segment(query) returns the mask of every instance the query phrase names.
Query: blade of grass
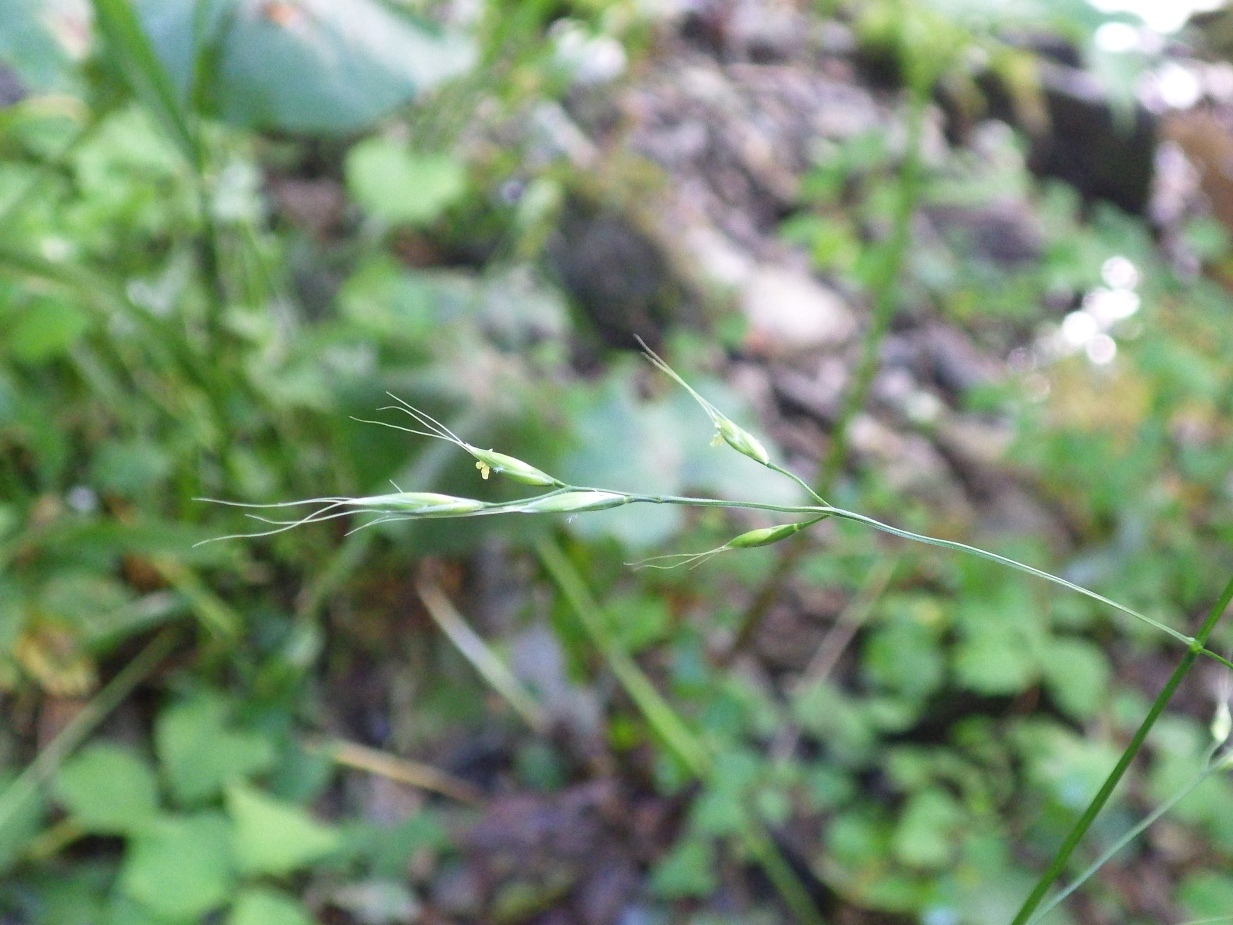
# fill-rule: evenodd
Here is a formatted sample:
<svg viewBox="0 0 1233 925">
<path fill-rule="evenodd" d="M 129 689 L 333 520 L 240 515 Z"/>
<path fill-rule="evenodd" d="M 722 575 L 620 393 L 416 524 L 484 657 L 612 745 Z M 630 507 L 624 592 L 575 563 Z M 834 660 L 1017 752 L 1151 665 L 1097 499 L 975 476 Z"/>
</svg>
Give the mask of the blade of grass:
<svg viewBox="0 0 1233 925">
<path fill-rule="evenodd" d="M 932 88 L 916 86 L 909 90 L 904 159 L 899 176 L 890 235 L 867 286 L 872 305 L 871 320 L 862 340 L 858 366 L 845 393 L 839 415 L 831 431 L 829 447 L 810 493 L 817 497 L 829 497 L 847 457 L 852 421 L 865 406 L 879 366 L 881 347 L 896 312 L 899 299 L 899 283 L 911 241 L 912 222 L 922 189 L 924 126 Z M 808 548 L 808 539 L 802 534 L 785 547 L 772 573 L 755 594 L 722 661 L 727 662 L 736 653 L 745 649 Z"/>
<path fill-rule="evenodd" d="M 244 625 L 241 617 L 228 604 L 209 589 L 194 570 L 175 560 L 165 557 L 154 557 L 151 562 L 160 575 L 187 600 L 202 627 L 211 635 L 218 639 L 233 640 L 238 638 Z"/>
<path fill-rule="evenodd" d="M 791 691 L 796 694 L 820 682 L 829 675 L 860 628 L 870 617 L 878 601 L 888 586 L 899 563 L 899 557 L 888 557 L 877 562 L 870 571 L 862 588 L 847 604 L 818 646 L 806 667 L 792 685 Z M 771 747 L 771 754 L 779 761 L 787 761 L 796 750 L 800 740 L 801 730 L 799 723 L 791 720 L 782 726 Z"/>
<path fill-rule="evenodd" d="M 473 785 L 430 765 L 402 758 L 346 740 L 310 740 L 308 746 L 324 753 L 337 764 L 383 777 L 405 785 L 441 794 L 466 804 L 475 805 L 482 801 L 482 793 Z"/>
<path fill-rule="evenodd" d="M 602 610 L 577 570 L 554 540 L 542 539 L 536 543 L 536 553 L 545 569 L 561 591 L 590 639 L 631 699 L 663 743 L 694 776 L 703 777 L 709 769 L 711 758 L 705 747 L 666 702 L 640 668 L 609 632 Z"/>
<path fill-rule="evenodd" d="M 535 547 L 539 559 L 568 602 L 588 636 L 635 705 L 663 743 L 691 773 L 697 779 L 705 781 L 712 769 L 712 758 L 708 749 L 660 694 L 641 669 L 609 631 L 600 606 L 581 575 L 555 541 L 542 538 Z M 746 811 L 740 838 L 751 857 L 758 863 L 798 921 L 815 925 L 824 925 L 820 912 L 794 870 L 784 857 L 761 821 Z"/>
<path fill-rule="evenodd" d="M 172 80 L 156 54 L 136 14 L 128 0 L 92 0 L 96 24 L 107 44 L 108 49 L 140 102 L 154 116 L 194 168 L 201 169 L 203 158 L 199 138 L 190 116 L 180 101 Z"/>
<path fill-rule="evenodd" d="M 92 0 L 96 22 L 110 52 L 139 100 L 179 148 L 194 172 L 198 204 L 203 230 L 200 253 L 203 273 L 210 288 L 212 309 L 207 318 L 207 331 L 211 346 L 217 351 L 221 343 L 221 314 L 227 299 L 222 273 L 220 240 L 210 206 L 206 183 L 206 156 L 196 118 L 180 99 L 172 79 L 158 57 L 129 0 Z"/>
<path fill-rule="evenodd" d="M 1222 763 L 1211 761 L 1220 745 L 1216 744 L 1210 749 L 1206 757 L 1204 768 L 1180 790 L 1150 813 L 1118 839 L 1067 886 L 1046 903 L 1028 920 L 1027 925 L 1034 925 L 1076 891 L 1102 867 L 1148 828 L 1161 818 L 1211 776 L 1222 769 Z"/>
<path fill-rule="evenodd" d="M 436 584 L 429 581 L 421 581 L 416 584 L 417 592 L 428 613 L 439 628 L 484 679 L 535 732 L 543 734 L 548 726 L 547 717 L 542 707 L 479 635 L 475 632 Z"/>
<path fill-rule="evenodd" d="M 35 794 L 40 786 L 51 777 L 68 757 L 129 694 L 158 667 L 173 649 L 178 633 L 175 629 L 167 629 L 160 633 L 106 684 L 0 795 L 0 831 L 4 828 Z"/>
<path fill-rule="evenodd" d="M 1181 682 L 1189 672 L 1209 637 L 1233 599 L 1233 578 L 1231 578 L 1165 685 L 1114 767 L 1087 808 L 1073 826 L 1050 864 L 1012 921 L 1011 925 L 1026 925 L 1042 902 L 1053 883 L 1065 869 L 1075 849 L 1103 809 L 1143 744 L 1147 736 L 1172 698 Z"/>
</svg>

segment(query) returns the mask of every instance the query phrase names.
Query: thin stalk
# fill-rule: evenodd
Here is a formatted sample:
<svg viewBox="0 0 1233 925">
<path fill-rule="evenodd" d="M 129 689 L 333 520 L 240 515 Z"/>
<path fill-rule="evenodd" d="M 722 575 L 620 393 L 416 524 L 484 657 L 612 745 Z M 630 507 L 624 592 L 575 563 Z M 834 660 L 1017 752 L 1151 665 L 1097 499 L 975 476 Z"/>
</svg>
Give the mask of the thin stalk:
<svg viewBox="0 0 1233 925">
<path fill-rule="evenodd" d="M 193 569 L 170 557 L 158 556 L 151 560 L 156 572 L 185 598 L 201 626 L 214 638 L 233 641 L 239 637 L 244 625 L 243 618 L 225 601 L 213 592 Z"/>
<path fill-rule="evenodd" d="M 325 754 L 336 764 L 380 776 L 411 787 L 438 793 L 469 805 L 476 805 L 482 802 L 482 792 L 473 785 L 433 766 L 403 758 L 356 743 L 340 739 L 312 740 L 307 744 L 312 748 Z"/>
<path fill-rule="evenodd" d="M 544 709 L 486 643 L 469 625 L 437 585 L 427 580 L 416 584 L 417 592 L 426 610 L 441 631 L 484 679 L 535 732 L 542 733 L 547 729 L 548 721 Z"/>
<path fill-rule="evenodd" d="M 1233 578 L 1231 578 L 1193 639 L 1184 655 L 1116 764 L 1089 805 L 1072 828 L 1047 869 L 1025 901 L 1010 925 L 1026 925 L 1042 902 L 1054 881 L 1061 875 L 1077 846 L 1105 806 L 1158 719 L 1169 703 L 1181 682 L 1189 672 L 1212 632 L 1233 599 Z"/>
<path fill-rule="evenodd" d="M 545 538 L 536 543 L 536 552 L 542 564 L 562 592 L 586 633 L 599 651 L 623 688 L 663 743 L 696 779 L 705 781 L 713 767 L 712 754 L 662 696 L 636 663 L 607 630 L 601 608 L 580 574 L 555 541 Z M 762 869 L 798 921 L 812 925 L 825 925 L 820 912 L 797 875 L 773 841 L 761 820 L 746 812 L 741 833 L 742 844 Z"/>
<path fill-rule="evenodd" d="M 899 294 L 899 284 L 911 240 L 912 220 L 920 197 L 923 169 L 923 134 L 929 95 L 929 87 L 914 87 L 909 93 L 904 159 L 901 169 L 891 231 L 883 257 L 869 281 L 872 308 L 870 325 L 863 338 L 858 366 L 844 397 L 840 413 L 832 430 L 829 446 L 811 494 L 824 497 L 829 496 L 847 457 L 852 422 L 865 406 L 879 365 L 881 347 L 896 312 Z M 770 576 L 755 594 L 743 617 L 724 660 L 747 647 L 788 579 L 795 570 L 808 547 L 806 538 L 802 534 L 787 546 Z"/>
<path fill-rule="evenodd" d="M 256 514 L 250 515 L 260 522 L 272 525 L 273 529 L 247 534 L 236 534 L 216 539 L 265 536 L 308 524 L 359 514 L 376 514 L 378 518 L 356 528 L 401 520 L 489 516 L 519 513 L 571 513 L 567 503 L 571 496 L 605 496 L 604 508 L 630 503 L 646 503 L 730 509 L 743 509 L 812 516 L 818 519 L 832 517 L 857 523 L 887 534 L 926 545 L 965 553 L 1032 576 L 1087 597 L 1138 620 L 1193 648 L 1195 639 L 1163 623 L 1087 588 L 1035 567 L 978 547 L 904 530 L 850 510 L 825 505 L 792 505 L 683 496 L 642 494 L 605 489 L 564 485 L 540 495 L 507 502 L 484 504 L 474 501 L 475 509 L 461 512 L 444 510 L 440 513 L 400 513 L 395 503 L 396 495 L 357 499 L 343 498 L 325 498 L 263 506 L 223 502 L 238 507 L 261 508 L 283 508 L 314 503 L 324 505 L 308 515 L 290 520 L 276 520 Z M 1196 653 L 1233 670 L 1233 662 L 1199 644 Z M 536 504 L 553 498 L 563 504 L 550 508 Z"/>
<path fill-rule="evenodd" d="M 67 758 L 104 719 L 171 653 L 178 634 L 173 628 L 160 633 L 108 682 L 0 795 L 0 833 L 36 793 L 40 785 L 50 778 Z"/>
<path fill-rule="evenodd" d="M 899 284 L 911 239 L 912 221 L 920 195 L 923 169 L 923 131 L 929 96 L 929 88 L 913 88 L 909 94 L 905 157 L 901 169 L 892 227 L 884 255 L 869 283 L 872 300 L 871 322 L 862 342 L 860 361 L 843 403 L 818 480 L 819 493 L 826 495 L 841 471 L 846 458 L 852 422 L 865 406 L 879 365 L 881 347 L 896 311 L 899 295 Z"/>
<path fill-rule="evenodd" d="M 1211 747 L 1205 758 L 1205 766 L 1190 782 L 1131 828 L 1103 853 L 1066 887 L 1040 908 L 1028 921 L 1027 925 L 1035 925 L 1089 879 L 1124 848 L 1161 818 L 1211 776 L 1224 768 L 1225 762 L 1212 760 L 1219 747 L 1218 743 Z"/>
<path fill-rule="evenodd" d="M 662 742 L 692 775 L 699 778 L 704 777 L 711 765 L 711 756 L 705 747 L 666 701 L 636 663 L 608 631 L 601 607 L 579 573 L 556 542 L 550 539 L 540 539 L 535 547 L 540 562 L 561 591 L 586 633 L 611 669 L 616 678 Z"/>
</svg>

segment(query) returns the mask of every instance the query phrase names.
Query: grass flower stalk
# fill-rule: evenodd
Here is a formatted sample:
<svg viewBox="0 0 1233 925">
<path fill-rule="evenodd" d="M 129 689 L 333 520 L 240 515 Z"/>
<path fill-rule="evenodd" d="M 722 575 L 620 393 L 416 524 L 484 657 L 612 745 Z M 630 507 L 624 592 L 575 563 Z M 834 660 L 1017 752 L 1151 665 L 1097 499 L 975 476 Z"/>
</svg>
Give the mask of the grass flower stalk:
<svg viewBox="0 0 1233 925">
<path fill-rule="evenodd" d="M 265 513 L 247 513 L 272 529 L 217 538 L 258 537 L 354 514 L 370 515 L 374 518 L 355 528 L 398 520 L 514 514 L 576 514 L 638 503 L 754 510 L 787 514 L 802 518 L 789 523 L 746 531 L 719 547 L 702 553 L 658 558 L 670 563 L 653 567 L 700 564 L 720 552 L 773 544 L 790 538 L 828 516 L 846 520 L 904 540 L 976 556 L 1095 600 L 1171 636 L 1187 646 L 1184 656 L 1099 791 L 1072 828 L 1044 875 L 1025 901 L 1011 925 L 1033 924 L 1052 884 L 1065 869 L 1072 853 L 1102 810 L 1196 658 L 1203 655 L 1233 670 L 1233 662 L 1208 649 L 1205 643 L 1233 597 L 1232 579 L 1194 638 L 1087 588 L 1038 568 L 974 546 L 904 530 L 859 513 L 826 504 L 815 491 L 809 493 L 820 503 L 799 505 L 685 496 L 648 494 L 566 484 L 530 464 L 492 450 L 479 450 L 427 415 L 399 399 L 396 408 L 410 415 L 423 429 L 384 425 L 452 443 L 475 458 L 483 478 L 495 470 L 521 483 L 551 489 L 529 498 L 492 502 L 428 492 L 397 492 L 358 498 L 328 497 L 265 505 L 218 502 Z M 538 547 L 541 560 L 558 583 L 624 687 L 662 739 L 695 776 L 704 777 L 711 763 L 708 750 L 656 691 L 634 661 L 603 630 L 597 607 L 559 549 L 543 540 Z M 648 349 L 650 361 L 687 389 L 709 415 L 722 442 L 800 483 L 799 479 L 772 464 L 763 446 L 688 386 L 670 367 Z M 784 877 L 783 857 L 753 851 L 799 917 L 815 921 L 794 877 Z M 302 518 L 280 519 L 276 513 L 308 505 L 316 507 Z M 1232 722 L 1219 711 L 1212 732 L 1227 735 Z M 751 847 L 767 844 L 753 837 Z"/>
</svg>

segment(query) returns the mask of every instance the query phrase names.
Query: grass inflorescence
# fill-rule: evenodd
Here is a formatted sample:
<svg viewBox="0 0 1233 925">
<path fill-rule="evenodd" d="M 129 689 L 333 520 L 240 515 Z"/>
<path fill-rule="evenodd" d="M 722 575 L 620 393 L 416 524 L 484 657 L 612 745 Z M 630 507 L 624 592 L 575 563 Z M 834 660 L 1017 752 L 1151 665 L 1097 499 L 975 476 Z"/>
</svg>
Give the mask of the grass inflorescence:
<svg viewBox="0 0 1233 925">
<path fill-rule="evenodd" d="M 634 567 L 666 568 L 699 566 L 720 553 L 776 544 L 829 517 L 844 520 L 908 541 L 972 555 L 1031 576 L 1099 602 L 1171 636 L 1186 646 L 1185 655 L 1105 782 L 1069 832 L 1055 858 L 1019 910 L 1013 925 L 1034 922 L 1075 888 L 1074 884 L 1042 909 L 1051 886 L 1065 868 L 1074 850 L 1101 811 L 1179 684 L 1200 655 L 1233 670 L 1233 662 L 1206 647 L 1207 640 L 1233 594 L 1232 581 L 1194 638 L 1142 613 L 1047 571 L 975 546 L 905 530 L 853 511 L 830 505 L 800 477 L 774 463 L 764 445 L 699 394 L 659 356 L 646 347 L 647 360 L 688 391 L 716 427 L 716 445 L 724 445 L 805 487 L 815 504 L 774 504 L 757 501 L 641 493 L 570 484 L 516 457 L 472 445 L 426 413 L 400 399 L 384 410 L 398 410 L 415 420 L 417 427 L 374 422 L 421 436 L 450 442 L 474 458 L 482 479 L 498 474 L 518 483 L 549 490 L 528 497 L 493 502 L 428 492 L 403 491 L 357 498 L 325 497 L 262 506 L 220 501 L 246 509 L 250 517 L 271 528 L 219 538 L 258 537 L 352 515 L 366 515 L 370 518 L 352 530 L 390 521 L 519 514 L 578 514 L 630 504 L 655 504 L 749 510 L 796 516 L 791 522 L 747 530 L 718 547 L 696 553 L 671 554 L 637 562 Z M 569 572 L 559 551 L 541 544 L 540 554 L 558 582 L 565 583 L 586 626 L 638 707 L 687 767 L 700 779 L 710 772 L 709 754 L 669 708 L 633 660 L 607 637 L 578 587 L 581 579 Z M 816 921 L 797 880 L 761 829 L 749 828 L 743 834 L 751 851 L 802 921 Z M 1227 754 L 1215 760 L 1213 751 L 1204 773 L 1210 774 L 1228 765 Z M 310 513 L 298 518 L 281 517 L 279 512 L 314 505 Z"/>
</svg>

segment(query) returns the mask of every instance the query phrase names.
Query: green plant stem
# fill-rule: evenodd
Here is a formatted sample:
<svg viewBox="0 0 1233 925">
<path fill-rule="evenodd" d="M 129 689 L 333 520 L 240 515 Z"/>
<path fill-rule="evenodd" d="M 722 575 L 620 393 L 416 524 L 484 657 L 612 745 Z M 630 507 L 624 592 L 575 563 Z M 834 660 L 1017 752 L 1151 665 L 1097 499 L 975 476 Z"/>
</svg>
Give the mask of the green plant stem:
<svg viewBox="0 0 1233 925">
<path fill-rule="evenodd" d="M 589 638 L 601 654 L 623 688 L 661 741 L 694 778 L 705 781 L 713 766 L 711 753 L 661 695 L 637 664 L 608 630 L 601 606 L 595 599 L 582 576 L 555 540 L 545 538 L 537 542 L 535 548 L 540 562 L 561 591 Z M 775 844 L 762 822 L 750 814 L 744 812 L 741 836 L 745 848 L 764 871 L 797 920 L 808 925 L 825 925 L 820 912 L 797 875 Z"/>
<path fill-rule="evenodd" d="M 1213 745 L 1206 756 L 1204 768 L 1185 786 L 1130 829 L 1094 861 L 1071 883 L 1046 903 L 1028 920 L 1027 925 L 1034 925 L 1079 888 L 1126 846 L 1167 813 L 1212 775 L 1222 769 L 1223 763 L 1212 761 L 1220 744 Z"/>
<path fill-rule="evenodd" d="M 631 503 L 665 503 L 689 506 L 739 508 L 798 514 L 808 514 L 829 516 L 861 524 L 887 534 L 919 543 L 969 554 L 1033 576 L 1083 595 L 1141 621 L 1191 647 L 1195 644 L 1195 639 L 1156 620 L 1089 589 L 1037 568 L 978 547 L 900 529 L 862 514 L 833 506 L 781 505 L 756 502 L 737 502 L 720 499 L 709 499 L 675 496 L 625 494 Z M 1233 662 L 1200 645 L 1197 654 L 1201 654 L 1233 670 Z M 599 489 L 567 489 L 552 494 L 578 490 L 595 491 Z"/>
<path fill-rule="evenodd" d="M 536 552 L 541 563 L 563 594 L 584 630 L 634 703 L 663 743 L 692 775 L 699 778 L 705 776 L 710 766 L 711 758 L 704 745 L 688 728 L 633 660 L 607 629 L 602 609 L 591 593 L 582 577 L 557 543 L 551 539 L 541 539 L 536 544 Z"/>
<path fill-rule="evenodd" d="M 1025 901 L 1010 925 L 1026 925 L 1042 902 L 1052 884 L 1062 873 L 1075 849 L 1105 806 L 1158 719 L 1169 703 L 1181 682 L 1189 672 L 1209 637 L 1233 598 L 1233 578 L 1231 578 L 1165 685 L 1114 767 L 1089 805 L 1072 828 L 1047 869 Z"/>
<path fill-rule="evenodd" d="M 374 514 L 379 516 L 367 525 L 411 519 L 418 520 L 488 516 L 519 513 L 548 513 L 529 508 L 532 503 L 573 494 L 594 494 L 610 496 L 615 502 L 603 506 L 610 507 L 628 503 L 670 504 L 684 506 L 755 510 L 811 516 L 818 520 L 828 517 L 851 521 L 890 535 L 926 545 L 965 553 L 1019 571 L 1082 595 L 1145 623 L 1190 647 L 1194 647 L 1195 639 L 1152 618 L 1089 589 L 1035 567 L 978 547 L 904 530 L 850 510 L 826 505 L 791 505 L 682 496 L 641 494 L 605 489 L 566 485 L 533 497 L 484 505 L 475 510 L 461 513 L 425 514 L 401 514 L 397 508 L 381 507 L 387 496 L 372 498 L 373 506 L 360 506 L 361 499 L 317 499 L 325 508 L 294 521 L 279 521 L 262 518 L 264 522 L 277 525 L 276 529 L 253 534 L 235 534 L 221 539 L 268 535 L 302 525 L 342 516 Z M 1196 653 L 1233 670 L 1233 662 L 1200 645 Z M 568 513 L 570 508 L 563 506 L 555 509 L 554 513 Z M 240 505 L 254 508 L 260 505 Z M 273 505 L 278 508 L 290 505 Z"/>
<path fill-rule="evenodd" d="M 416 589 L 427 612 L 445 636 L 484 679 L 535 732 L 543 734 L 548 728 L 548 718 L 543 707 L 484 641 L 470 626 L 435 582 L 423 580 L 416 584 Z"/>
<path fill-rule="evenodd" d="M 852 422 L 865 406 L 879 366 L 881 347 L 895 314 L 899 299 L 899 283 L 911 240 L 912 220 L 919 200 L 922 180 L 924 123 L 929 97 L 929 88 L 913 88 L 909 95 L 904 161 L 901 168 L 891 234 L 884 246 L 886 251 L 868 282 L 873 304 L 870 325 L 862 341 L 859 364 L 845 396 L 817 482 L 819 493 L 827 495 L 841 471 L 846 458 Z"/>
<path fill-rule="evenodd" d="M 0 832 L 4 829 L 35 794 L 41 784 L 51 777 L 64 761 L 85 739 L 141 682 L 147 678 L 172 651 L 178 632 L 174 629 L 167 629 L 155 636 L 109 683 L 105 685 L 0 795 Z"/>
<path fill-rule="evenodd" d="M 909 93 L 904 159 L 901 169 L 891 231 L 883 255 L 869 281 L 872 308 L 870 324 L 863 338 L 858 366 L 844 397 L 840 412 L 831 433 L 829 447 L 813 487 L 805 486 L 814 497 L 829 496 L 846 460 L 852 422 L 865 406 L 879 365 L 881 347 L 896 311 L 899 293 L 899 284 L 911 239 L 912 220 L 919 200 L 922 182 L 924 125 L 930 90 L 926 88 L 912 88 Z M 788 579 L 795 571 L 809 544 L 803 534 L 790 541 L 769 577 L 756 592 L 739 625 L 723 661 L 747 648 Z"/>
</svg>

